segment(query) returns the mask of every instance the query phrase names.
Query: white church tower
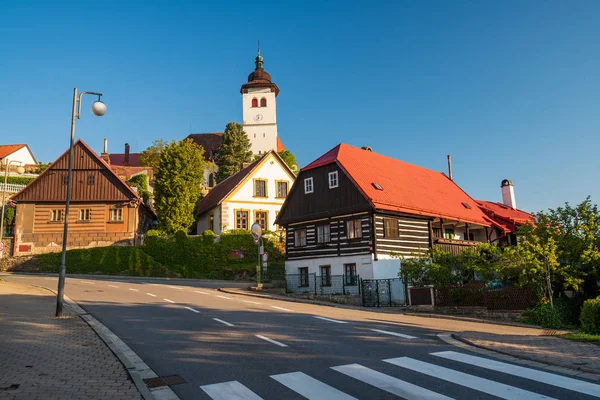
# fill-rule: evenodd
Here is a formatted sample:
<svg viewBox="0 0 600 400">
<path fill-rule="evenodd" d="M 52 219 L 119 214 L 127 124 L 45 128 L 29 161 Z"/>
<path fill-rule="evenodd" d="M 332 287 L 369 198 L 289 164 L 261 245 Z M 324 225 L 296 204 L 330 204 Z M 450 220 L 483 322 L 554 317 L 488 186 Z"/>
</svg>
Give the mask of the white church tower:
<svg viewBox="0 0 600 400">
<path fill-rule="evenodd" d="M 254 155 L 263 154 L 271 150 L 278 151 L 278 134 L 276 118 L 276 98 L 279 93 L 279 89 L 276 84 L 272 82 L 270 74 L 263 69 L 263 61 L 259 47 L 255 62 L 256 66 L 254 71 L 248 77 L 248 82 L 242 85 L 241 89 L 243 113 L 243 127 L 249 138 L 252 144 L 251 149 Z"/>
</svg>

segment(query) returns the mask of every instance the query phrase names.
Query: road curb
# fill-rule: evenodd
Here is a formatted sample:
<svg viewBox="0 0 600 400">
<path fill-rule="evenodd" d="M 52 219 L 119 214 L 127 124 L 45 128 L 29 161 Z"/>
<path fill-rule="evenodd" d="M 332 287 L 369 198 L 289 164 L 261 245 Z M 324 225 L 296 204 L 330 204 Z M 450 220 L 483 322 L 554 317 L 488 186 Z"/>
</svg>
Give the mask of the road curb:
<svg viewBox="0 0 600 400">
<path fill-rule="evenodd" d="M 144 400 L 181 400 L 170 387 L 161 387 L 153 389 L 149 389 L 142 379 L 159 377 L 135 352 L 107 327 L 86 311 L 68 296 L 64 295 L 65 306 L 70 308 L 74 313 L 86 322 L 117 357 L 124 366 Z M 39 285 L 26 284 L 30 286 L 45 289 L 56 295 L 56 291 L 47 287 Z"/>
<path fill-rule="evenodd" d="M 518 357 L 505 352 L 477 345 L 461 337 L 455 333 L 441 333 L 437 335 L 440 339 L 449 344 L 463 349 L 468 351 L 477 353 L 505 361 L 545 370 L 552 372 L 556 372 L 580 378 L 584 378 L 593 381 L 600 381 L 600 377 L 597 373 L 586 370 L 573 369 L 542 362 L 525 357 Z"/>
</svg>

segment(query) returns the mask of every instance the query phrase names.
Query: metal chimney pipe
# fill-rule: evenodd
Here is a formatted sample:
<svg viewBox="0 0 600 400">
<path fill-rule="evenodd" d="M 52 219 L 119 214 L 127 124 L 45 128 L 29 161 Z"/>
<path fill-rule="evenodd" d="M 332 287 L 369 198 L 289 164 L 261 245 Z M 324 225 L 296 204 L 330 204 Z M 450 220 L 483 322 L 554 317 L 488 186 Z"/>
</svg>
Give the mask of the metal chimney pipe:
<svg viewBox="0 0 600 400">
<path fill-rule="evenodd" d="M 126 165 L 129 165 L 130 153 L 130 146 L 127 142 L 125 145 L 125 150 L 124 161 Z"/>
<path fill-rule="evenodd" d="M 449 176 L 450 180 L 453 180 L 452 166 L 451 155 L 447 155 L 448 167 Z"/>
<path fill-rule="evenodd" d="M 107 149 L 108 147 L 108 142 L 107 138 L 104 138 L 104 149 L 103 153 L 108 153 Z"/>
</svg>

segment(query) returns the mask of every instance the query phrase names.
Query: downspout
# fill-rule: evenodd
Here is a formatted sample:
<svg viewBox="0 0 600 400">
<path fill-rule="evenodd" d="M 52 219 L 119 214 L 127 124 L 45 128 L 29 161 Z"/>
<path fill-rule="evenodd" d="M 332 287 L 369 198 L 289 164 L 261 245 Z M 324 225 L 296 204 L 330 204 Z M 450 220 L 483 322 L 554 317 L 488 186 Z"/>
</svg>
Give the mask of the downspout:
<svg viewBox="0 0 600 400">
<path fill-rule="evenodd" d="M 373 245 L 372 246 L 372 250 L 374 258 L 374 261 L 378 261 L 377 251 L 376 238 L 376 229 L 375 218 L 375 214 L 373 211 L 371 215 L 372 231 L 372 241 Z"/>
</svg>

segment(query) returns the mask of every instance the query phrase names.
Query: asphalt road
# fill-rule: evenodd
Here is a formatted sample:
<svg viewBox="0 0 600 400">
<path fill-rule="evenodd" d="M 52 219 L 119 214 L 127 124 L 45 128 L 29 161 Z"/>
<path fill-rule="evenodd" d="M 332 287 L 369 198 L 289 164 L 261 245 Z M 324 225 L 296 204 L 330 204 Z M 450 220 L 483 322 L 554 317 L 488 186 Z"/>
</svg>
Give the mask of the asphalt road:
<svg viewBox="0 0 600 400">
<path fill-rule="evenodd" d="M 600 385 L 582 380 L 496 361 L 449 345 L 435 336 L 442 331 L 455 329 L 468 323 L 446 320 L 440 321 L 434 330 L 425 327 L 419 318 L 225 294 L 215 289 L 222 286 L 233 287 L 233 282 L 145 280 L 141 278 L 68 278 L 65 293 L 119 336 L 160 376 L 179 375 L 187 382 L 171 387 L 183 399 L 379 399 L 497 399 L 585 399 L 600 398 Z M 58 278 L 45 276 L 3 275 L 3 279 L 55 288 Z M 501 325 L 490 328 L 502 331 Z"/>
</svg>

